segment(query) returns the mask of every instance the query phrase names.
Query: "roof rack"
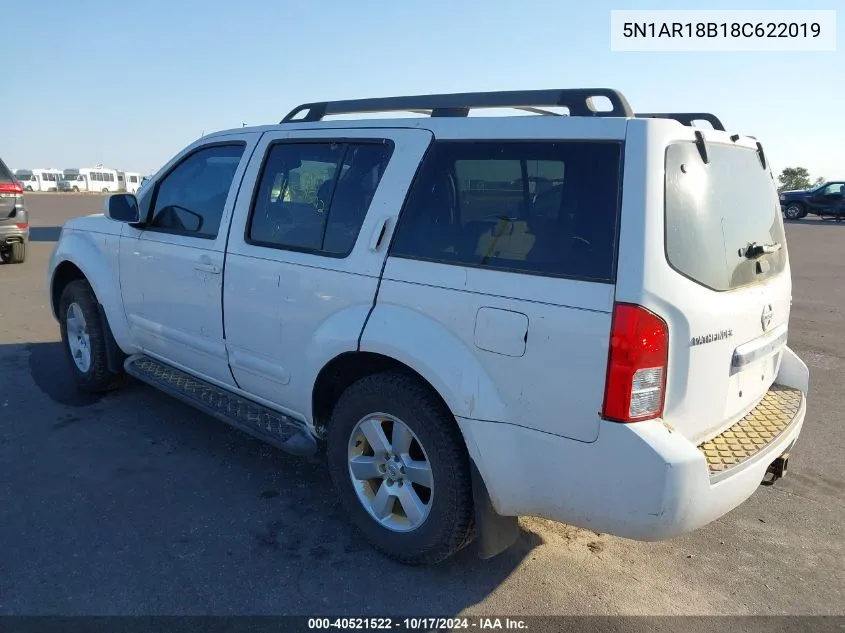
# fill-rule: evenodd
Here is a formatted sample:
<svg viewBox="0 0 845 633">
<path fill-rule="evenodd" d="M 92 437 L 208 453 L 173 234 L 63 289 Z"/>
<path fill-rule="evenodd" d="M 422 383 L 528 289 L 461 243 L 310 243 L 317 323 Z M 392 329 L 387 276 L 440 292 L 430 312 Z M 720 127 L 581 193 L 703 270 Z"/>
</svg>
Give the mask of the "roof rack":
<svg viewBox="0 0 845 633">
<path fill-rule="evenodd" d="M 280 123 L 295 122 L 313 122 L 322 120 L 326 115 L 399 111 L 414 112 L 435 117 L 466 117 L 471 109 L 484 108 L 512 108 L 542 114 L 555 115 L 559 113 L 540 109 L 544 107 L 567 107 L 571 116 L 634 117 L 633 112 L 625 97 L 617 90 L 602 88 L 592 89 L 560 89 L 439 94 L 318 102 L 299 105 L 286 115 Z M 597 110 L 592 102 L 592 97 L 605 97 L 610 101 L 612 109 L 604 111 Z M 304 116 L 295 118 L 304 112 Z"/>
<path fill-rule="evenodd" d="M 693 127 L 693 121 L 706 121 L 710 123 L 714 129 L 725 132 L 725 128 L 721 121 L 714 114 L 701 112 L 699 113 L 640 113 L 635 116 L 638 118 L 658 118 L 673 119 L 687 126 Z"/>
</svg>

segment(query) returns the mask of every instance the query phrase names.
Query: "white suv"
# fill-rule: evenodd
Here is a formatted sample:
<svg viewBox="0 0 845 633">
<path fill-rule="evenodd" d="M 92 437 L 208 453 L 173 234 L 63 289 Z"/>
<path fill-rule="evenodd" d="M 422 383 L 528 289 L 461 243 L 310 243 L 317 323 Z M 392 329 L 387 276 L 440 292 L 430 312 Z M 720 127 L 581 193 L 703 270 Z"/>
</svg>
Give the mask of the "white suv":
<svg viewBox="0 0 845 633">
<path fill-rule="evenodd" d="M 475 540 L 485 558 L 508 547 L 518 535 L 516 516 L 536 515 L 634 539 L 665 539 L 701 527 L 742 503 L 767 476 L 781 477 L 804 420 L 809 370 L 786 345 L 791 299 L 791 276 L 776 188 L 761 145 L 749 136 L 730 135 L 713 115 L 635 114 L 618 91 L 582 89 L 437 95 L 305 104 L 277 124 L 207 134 L 171 159 L 138 194 L 111 195 L 102 214 L 66 223 L 48 271 L 51 302 L 79 386 L 91 390 L 110 389 L 128 373 L 286 451 L 310 455 L 326 444 L 328 469 L 351 519 L 378 549 L 408 564 L 435 564 Z M 427 117 L 325 121 L 330 115 L 400 110 L 431 114 Z M 467 117 L 470 108 L 517 107 L 542 116 Z M 708 119 L 716 129 L 693 128 L 692 119 Z M 551 106 L 567 107 L 570 116 L 556 116 Z M 612 106 L 599 112 L 596 96 Z"/>
</svg>

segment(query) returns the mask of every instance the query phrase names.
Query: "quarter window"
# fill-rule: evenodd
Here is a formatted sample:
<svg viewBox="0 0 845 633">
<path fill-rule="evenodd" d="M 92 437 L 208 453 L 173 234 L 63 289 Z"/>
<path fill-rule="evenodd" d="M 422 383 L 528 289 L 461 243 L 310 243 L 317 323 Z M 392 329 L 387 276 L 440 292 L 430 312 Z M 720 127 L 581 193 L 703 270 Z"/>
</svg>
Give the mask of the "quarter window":
<svg viewBox="0 0 845 633">
<path fill-rule="evenodd" d="M 228 195 L 244 150 L 244 143 L 209 146 L 194 152 L 184 159 L 161 180 L 155 193 L 150 229 L 211 239 L 217 236 Z"/>
<path fill-rule="evenodd" d="M 614 279 L 616 243 L 620 197 L 621 142 L 458 142 L 440 141 L 432 148 L 410 192 L 398 224 L 391 256 L 515 272 L 609 282 Z"/>
<path fill-rule="evenodd" d="M 281 143 L 271 146 L 263 168 L 247 231 L 247 239 L 252 244 L 345 257 L 350 253 L 357 238 L 369 207 L 392 152 L 392 145 L 380 142 L 366 143 Z"/>
</svg>

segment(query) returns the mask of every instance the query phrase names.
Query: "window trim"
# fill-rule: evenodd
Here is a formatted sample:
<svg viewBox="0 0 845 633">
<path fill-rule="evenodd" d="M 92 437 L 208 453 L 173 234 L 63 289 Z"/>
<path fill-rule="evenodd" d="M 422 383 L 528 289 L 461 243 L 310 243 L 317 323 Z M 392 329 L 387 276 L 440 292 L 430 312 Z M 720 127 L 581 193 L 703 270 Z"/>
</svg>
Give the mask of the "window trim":
<svg viewBox="0 0 845 633">
<path fill-rule="evenodd" d="M 149 207 L 149 217 L 141 229 L 144 233 L 148 232 L 188 237 L 210 241 L 216 241 L 220 236 L 220 225 L 217 230 L 214 236 L 206 235 L 199 235 L 194 232 L 176 230 L 150 226 L 153 219 L 160 186 L 175 170 L 197 153 L 216 147 L 230 147 L 241 146 L 243 150 L 236 173 L 245 157 L 248 144 L 245 140 L 223 140 L 205 144 L 198 146 L 182 155 L 155 183 L 150 198 Z M 230 194 L 235 181 L 234 177 L 229 190 Z"/>
<path fill-rule="evenodd" d="M 624 139 L 512 138 L 504 139 L 482 138 L 439 139 L 435 138 L 427 149 L 408 188 L 391 237 L 387 252 L 387 258 L 392 258 L 446 265 L 455 267 L 525 275 L 546 278 L 615 285 L 617 281 L 622 208 L 623 202 L 626 143 Z M 607 278 L 599 278 L 576 275 L 516 269 L 504 267 L 451 261 L 446 259 L 394 253 L 395 241 L 400 232 L 401 224 L 408 214 L 407 209 L 411 193 L 415 190 L 418 181 L 439 145 L 487 144 L 508 145 L 528 144 L 537 145 L 566 144 L 599 144 L 614 145 L 619 148 L 618 181 L 614 233 L 611 246 L 612 266 Z"/>
<path fill-rule="evenodd" d="M 254 240 L 250 236 L 257 200 L 271 152 L 274 147 L 281 145 L 325 145 L 338 144 L 344 146 L 338 173 L 335 177 L 331 197 L 324 224 L 322 241 L 325 242 L 325 235 L 331 213 L 332 203 L 334 199 L 334 193 L 344 161 L 351 145 L 385 145 L 389 147 L 390 151 L 387 162 L 388 167 L 395 153 L 395 143 L 393 139 L 384 137 L 371 137 L 330 137 L 286 138 L 271 140 L 267 145 L 255 183 L 250 201 L 243 237 L 245 243 L 251 246 L 318 256 L 339 260 L 348 258 L 354 250 L 370 211 L 368 207 L 358 232 L 347 253 L 334 253 L 318 249 Z M 383 185 L 381 177 L 375 192 Z"/>
</svg>

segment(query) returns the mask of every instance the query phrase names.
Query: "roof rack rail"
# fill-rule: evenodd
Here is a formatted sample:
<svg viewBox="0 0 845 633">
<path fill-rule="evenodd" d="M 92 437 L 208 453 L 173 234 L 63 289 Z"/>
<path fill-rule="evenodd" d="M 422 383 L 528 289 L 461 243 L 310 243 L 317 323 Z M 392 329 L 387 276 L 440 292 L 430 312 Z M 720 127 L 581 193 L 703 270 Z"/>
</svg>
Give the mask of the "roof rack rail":
<svg viewBox="0 0 845 633">
<path fill-rule="evenodd" d="M 602 88 L 590 89 L 559 89 L 439 94 L 318 102 L 299 105 L 287 114 L 280 123 L 321 121 L 326 115 L 406 111 L 429 115 L 433 117 L 466 117 L 472 108 L 512 108 L 542 114 L 555 115 L 559 113 L 541 109 L 541 107 L 567 107 L 571 116 L 634 117 L 633 112 L 625 97 L 618 90 Z M 604 111 L 597 110 L 591 101 L 592 97 L 605 97 L 610 101 L 612 109 Z M 305 112 L 304 117 L 294 118 Z"/>
<path fill-rule="evenodd" d="M 714 129 L 725 132 L 725 128 L 719 118 L 710 113 L 698 112 L 700 113 L 637 113 L 636 118 L 660 118 L 673 119 L 691 128 L 694 121 L 706 121 L 710 123 Z"/>
</svg>

